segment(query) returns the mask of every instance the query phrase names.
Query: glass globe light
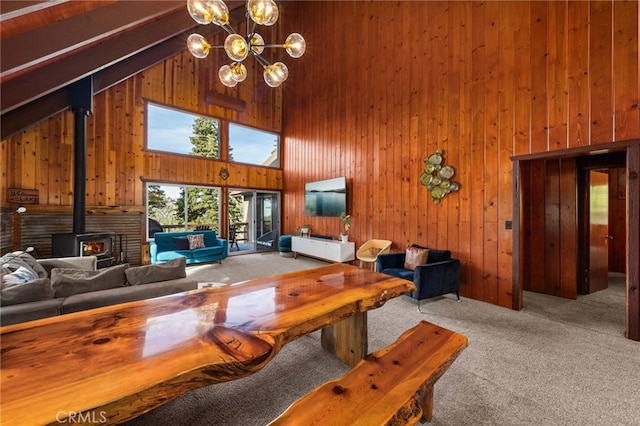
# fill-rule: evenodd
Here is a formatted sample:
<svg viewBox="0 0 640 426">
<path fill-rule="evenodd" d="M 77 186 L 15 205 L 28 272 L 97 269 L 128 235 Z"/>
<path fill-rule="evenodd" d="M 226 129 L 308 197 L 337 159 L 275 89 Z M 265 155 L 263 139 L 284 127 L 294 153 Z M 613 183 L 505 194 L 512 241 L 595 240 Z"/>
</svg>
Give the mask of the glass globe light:
<svg viewBox="0 0 640 426">
<path fill-rule="evenodd" d="M 211 45 L 207 42 L 206 38 L 199 34 L 195 33 L 189 36 L 187 40 L 187 46 L 192 55 L 198 58 L 204 58 L 208 55 Z"/>
<path fill-rule="evenodd" d="M 298 33 L 291 33 L 287 38 L 284 45 L 285 49 L 290 56 L 294 58 L 298 58 L 302 56 L 306 49 L 306 42 L 302 35 Z"/>
<path fill-rule="evenodd" d="M 266 66 L 264 69 L 264 79 L 267 85 L 271 87 L 277 87 L 288 78 L 288 69 L 284 63 L 280 62 L 277 62 L 272 65 Z"/>
<path fill-rule="evenodd" d="M 247 70 L 243 63 L 234 63 L 229 67 L 232 73 L 231 77 L 237 82 L 241 82 L 245 80 L 247 76 Z"/>
<path fill-rule="evenodd" d="M 198 24 L 206 24 L 213 23 L 220 26 L 228 24 L 229 20 L 229 13 L 228 8 L 222 0 L 187 0 L 187 7 L 190 15 Z"/>
<path fill-rule="evenodd" d="M 277 4 L 272 0 L 247 0 L 247 10 L 251 19 L 256 23 L 260 25 L 270 26 L 276 23 L 279 13 Z"/>
<path fill-rule="evenodd" d="M 211 22 L 219 26 L 223 26 L 229 24 L 229 11 L 227 5 L 221 0 L 210 0 L 206 3 L 208 3 L 211 15 Z"/>
<path fill-rule="evenodd" d="M 206 0 L 187 0 L 187 8 L 190 15 L 197 23 L 205 25 L 211 23 L 211 14 Z"/>
<path fill-rule="evenodd" d="M 259 34 L 255 32 L 252 36 L 250 43 L 251 45 L 251 50 L 255 53 L 259 55 L 264 51 L 264 41 L 263 37 Z"/>
<path fill-rule="evenodd" d="M 249 52 L 248 44 L 244 38 L 238 34 L 229 34 L 225 40 L 224 49 L 230 59 L 236 62 L 240 62 L 244 60 L 247 56 Z"/>
<path fill-rule="evenodd" d="M 233 87 L 237 85 L 238 81 L 233 78 L 233 73 L 231 69 L 232 68 L 227 65 L 223 65 L 219 70 L 219 78 L 223 85 L 227 87 Z"/>
</svg>

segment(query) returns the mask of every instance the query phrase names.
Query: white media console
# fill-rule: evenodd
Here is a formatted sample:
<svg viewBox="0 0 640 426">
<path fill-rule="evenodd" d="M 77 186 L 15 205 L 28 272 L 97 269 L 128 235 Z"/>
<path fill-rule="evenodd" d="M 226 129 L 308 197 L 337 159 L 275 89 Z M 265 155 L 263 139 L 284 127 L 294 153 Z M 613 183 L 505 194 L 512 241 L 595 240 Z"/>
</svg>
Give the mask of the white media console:
<svg viewBox="0 0 640 426">
<path fill-rule="evenodd" d="M 294 253 L 294 257 L 300 254 L 334 262 L 346 262 L 355 260 L 355 242 L 349 242 L 343 243 L 339 240 L 332 240 L 320 238 L 299 237 L 291 236 L 291 248 Z"/>
</svg>

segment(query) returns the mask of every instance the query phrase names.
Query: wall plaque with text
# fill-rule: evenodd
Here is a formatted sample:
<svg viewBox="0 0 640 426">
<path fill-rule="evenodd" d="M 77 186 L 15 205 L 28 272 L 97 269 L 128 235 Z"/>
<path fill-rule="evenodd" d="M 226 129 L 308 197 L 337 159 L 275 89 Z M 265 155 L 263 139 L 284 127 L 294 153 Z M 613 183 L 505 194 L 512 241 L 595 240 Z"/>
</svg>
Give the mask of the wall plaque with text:
<svg viewBox="0 0 640 426">
<path fill-rule="evenodd" d="M 12 203 L 29 204 L 39 204 L 39 191 L 36 189 L 27 189 L 13 188 L 9 188 L 8 193 L 8 202 Z"/>
</svg>

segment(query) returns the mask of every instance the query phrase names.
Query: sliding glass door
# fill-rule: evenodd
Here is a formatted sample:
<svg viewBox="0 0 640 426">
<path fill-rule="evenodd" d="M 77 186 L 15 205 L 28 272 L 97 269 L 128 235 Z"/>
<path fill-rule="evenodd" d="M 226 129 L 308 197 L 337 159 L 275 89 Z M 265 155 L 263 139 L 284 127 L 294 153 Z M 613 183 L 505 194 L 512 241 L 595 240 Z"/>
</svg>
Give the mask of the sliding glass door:
<svg viewBox="0 0 640 426">
<path fill-rule="evenodd" d="M 276 192 L 255 191 L 242 189 L 230 189 L 228 197 L 229 203 L 229 254 L 245 253 L 277 250 L 280 230 L 280 194 Z"/>
</svg>

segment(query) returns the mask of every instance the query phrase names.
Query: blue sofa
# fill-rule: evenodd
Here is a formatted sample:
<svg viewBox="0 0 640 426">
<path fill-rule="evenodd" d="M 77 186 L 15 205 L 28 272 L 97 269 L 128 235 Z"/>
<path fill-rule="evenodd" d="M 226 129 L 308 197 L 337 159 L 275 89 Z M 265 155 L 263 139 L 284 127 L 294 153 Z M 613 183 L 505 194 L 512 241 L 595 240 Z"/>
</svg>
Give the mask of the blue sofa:
<svg viewBox="0 0 640 426">
<path fill-rule="evenodd" d="M 220 261 L 228 256 L 228 240 L 217 237 L 216 232 L 211 230 L 199 230 L 197 231 L 171 232 L 155 232 L 154 239 L 150 244 L 150 255 L 152 264 L 162 263 L 180 257 L 186 257 L 186 264 L 192 264 L 216 261 Z M 188 249 L 188 242 L 185 247 L 185 240 L 188 235 L 194 235 L 203 233 L 205 248 Z"/>
<path fill-rule="evenodd" d="M 412 281 L 416 287 L 416 291 L 405 294 L 418 301 L 418 310 L 420 310 L 420 300 L 451 293 L 456 293 L 457 300 L 461 300 L 459 296 L 460 278 L 460 261 L 451 257 L 451 251 L 445 250 L 429 249 L 427 263 L 416 267 L 415 271 L 404 269 L 406 252 L 401 252 L 379 255 L 377 261 L 377 271 L 386 274 Z M 414 247 L 426 248 L 414 243 Z"/>
</svg>

